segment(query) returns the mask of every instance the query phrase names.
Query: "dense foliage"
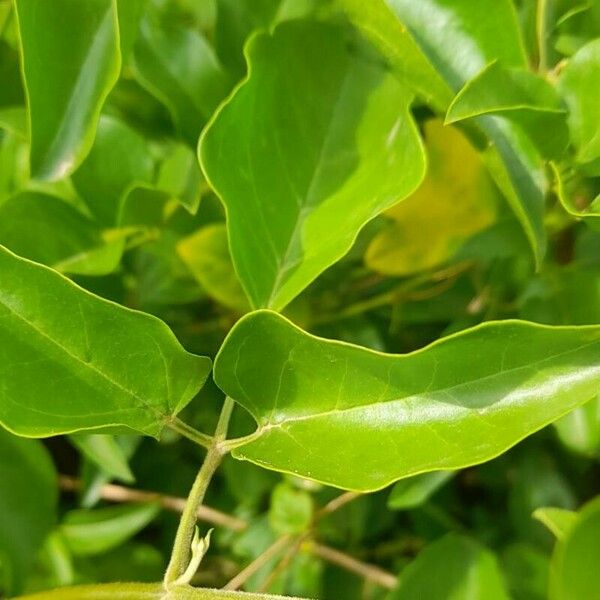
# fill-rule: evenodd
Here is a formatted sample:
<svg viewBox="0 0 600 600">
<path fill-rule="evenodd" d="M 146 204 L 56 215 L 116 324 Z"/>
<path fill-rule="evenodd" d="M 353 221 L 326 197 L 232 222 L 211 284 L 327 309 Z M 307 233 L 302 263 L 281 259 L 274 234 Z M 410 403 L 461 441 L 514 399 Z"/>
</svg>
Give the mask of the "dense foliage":
<svg viewBox="0 0 600 600">
<path fill-rule="evenodd" d="M 325 600 L 600 600 L 600 33 L 600 1 L 591 0 L 0 0 L 0 596 L 39 599 L 269 600 L 275 594 Z"/>
</svg>

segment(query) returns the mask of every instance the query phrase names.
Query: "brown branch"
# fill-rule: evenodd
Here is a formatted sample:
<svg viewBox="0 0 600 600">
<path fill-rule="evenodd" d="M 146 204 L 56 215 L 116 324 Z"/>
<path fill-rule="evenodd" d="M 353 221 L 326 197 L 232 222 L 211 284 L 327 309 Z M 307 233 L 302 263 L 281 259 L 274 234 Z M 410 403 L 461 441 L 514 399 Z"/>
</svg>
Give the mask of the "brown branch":
<svg viewBox="0 0 600 600">
<path fill-rule="evenodd" d="M 286 548 L 289 543 L 293 539 L 291 535 L 287 534 L 279 538 L 253 561 L 225 585 L 222 589 L 230 591 L 238 590 L 251 577 L 264 566 L 273 558 Z"/>
<path fill-rule="evenodd" d="M 397 577 L 376 566 L 365 563 L 335 549 L 318 543 L 312 543 L 309 550 L 315 555 L 332 564 L 334 564 L 346 570 L 354 573 L 385 588 L 392 590 L 397 586 L 398 581 Z"/>
<path fill-rule="evenodd" d="M 341 494 L 329 502 L 316 513 L 315 518 L 315 522 L 334 512 L 338 510 L 347 504 L 354 500 L 358 498 L 361 494 L 354 492 L 346 492 Z"/>
<path fill-rule="evenodd" d="M 354 573 L 387 589 L 396 588 L 397 578 L 393 575 L 376 566 L 358 560 L 344 553 L 322 544 L 308 542 L 308 550 L 325 561 Z M 166 510 L 178 513 L 182 512 L 186 502 L 184 498 L 177 497 L 130 488 L 114 484 L 105 484 L 101 489 L 100 494 L 101 498 L 110 502 L 157 502 Z M 220 511 L 203 505 L 198 510 L 197 515 L 200 520 L 235 531 L 242 531 L 248 527 L 248 522 Z M 359 495 L 349 492 L 339 496 L 324 506 L 315 516 L 316 520 L 330 514 Z M 78 492 L 82 487 L 81 481 L 66 475 L 59 475 L 59 489 L 68 492 Z M 278 539 L 266 552 L 271 551 L 265 562 L 284 549 L 290 541 L 289 535 Z M 227 584 L 236 583 L 235 579 L 248 572 L 253 563 Z M 261 563 L 256 571 L 265 563 Z M 264 557 L 264 552 L 259 558 Z M 273 550 L 276 543 L 277 547 Z"/>
<path fill-rule="evenodd" d="M 100 495 L 102 499 L 112 502 L 158 502 L 164 509 L 181 514 L 185 506 L 186 499 L 157 493 L 138 490 L 114 484 L 105 484 L 101 489 Z M 197 514 L 199 520 L 236 531 L 243 531 L 247 526 L 247 522 L 212 508 L 203 505 L 199 507 Z M 83 486 L 79 480 L 65 475 L 59 475 L 59 486 L 63 491 L 76 492 Z"/>
</svg>

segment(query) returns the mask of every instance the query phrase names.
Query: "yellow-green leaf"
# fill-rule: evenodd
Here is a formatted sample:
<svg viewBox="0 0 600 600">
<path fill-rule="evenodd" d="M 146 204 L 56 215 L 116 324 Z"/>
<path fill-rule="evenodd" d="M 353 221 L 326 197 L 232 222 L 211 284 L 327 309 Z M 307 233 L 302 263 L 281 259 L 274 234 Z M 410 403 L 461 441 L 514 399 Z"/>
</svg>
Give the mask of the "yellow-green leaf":
<svg viewBox="0 0 600 600">
<path fill-rule="evenodd" d="M 444 127 L 441 121 L 435 120 L 425 123 L 425 140 L 429 158 L 428 173 L 423 183 L 415 193 L 385 213 L 393 222 L 374 238 L 368 248 L 365 259 L 369 267 L 383 274 L 401 276 L 435 267 L 451 259 L 453 255 L 468 238 L 492 224 L 495 219 L 499 199 L 495 188 L 479 156 L 462 134 L 454 127 Z"/>
</svg>

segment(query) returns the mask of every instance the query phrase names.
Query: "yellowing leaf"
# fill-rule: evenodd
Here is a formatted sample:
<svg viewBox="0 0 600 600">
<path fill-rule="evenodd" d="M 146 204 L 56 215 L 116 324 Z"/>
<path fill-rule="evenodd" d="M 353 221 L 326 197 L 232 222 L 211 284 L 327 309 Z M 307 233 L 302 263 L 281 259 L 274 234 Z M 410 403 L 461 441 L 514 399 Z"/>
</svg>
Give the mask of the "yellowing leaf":
<svg viewBox="0 0 600 600">
<path fill-rule="evenodd" d="M 449 260 L 465 240 L 492 224 L 496 215 L 498 195 L 478 155 L 464 136 L 455 128 L 443 126 L 442 121 L 434 120 L 425 125 L 425 136 L 429 157 L 429 169 L 425 180 L 419 189 L 411 196 L 387 211 L 386 215 L 394 222 L 374 238 L 367 251 L 366 262 L 369 267 L 383 274 L 401 276 L 435 267 Z"/>
<path fill-rule="evenodd" d="M 224 305 L 240 312 L 247 312 L 250 308 L 247 298 L 234 270 L 229 251 L 226 226 L 220 223 L 207 226 L 201 229 L 179 242 L 177 246 L 178 253 L 191 272 L 208 294 Z"/>
</svg>

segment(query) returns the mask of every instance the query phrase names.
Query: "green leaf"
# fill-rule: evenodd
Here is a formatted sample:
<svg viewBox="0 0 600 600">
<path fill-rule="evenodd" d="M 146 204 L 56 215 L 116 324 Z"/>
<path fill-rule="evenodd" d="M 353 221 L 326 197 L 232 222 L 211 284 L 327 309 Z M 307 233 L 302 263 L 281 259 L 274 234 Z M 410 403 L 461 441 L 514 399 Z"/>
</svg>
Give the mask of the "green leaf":
<svg viewBox="0 0 600 600">
<path fill-rule="evenodd" d="M 588 402 L 584 405 L 572 411 L 559 420 L 554 423 L 559 437 L 563 444 L 572 450 L 581 454 L 593 457 L 600 455 L 600 395 Z"/>
<path fill-rule="evenodd" d="M 0 90 L 0 107 L 12 107 L 24 104 L 24 93 L 21 81 L 18 52 L 5 41 L 0 38 L 0 80 L 3 84 Z"/>
<path fill-rule="evenodd" d="M 560 98 L 553 86 L 543 79 L 523 69 L 506 69 L 495 60 L 464 86 L 454 99 L 446 114 L 446 123 L 451 123 L 484 115 L 494 115 L 503 116 L 521 127 L 534 143 L 543 156 L 551 158 L 560 157 L 566 150 L 569 139 L 569 133 L 566 122 L 566 110 L 562 107 Z"/>
<path fill-rule="evenodd" d="M 600 38 L 584 46 L 570 59 L 561 74 L 558 84 L 559 89 L 562 94 L 569 109 L 568 121 L 571 133 L 571 139 L 577 150 L 577 160 L 581 163 L 589 163 L 600 158 L 600 107 L 596 99 L 598 82 L 600 78 Z M 600 175 L 600 170 L 595 173 Z"/>
<path fill-rule="evenodd" d="M 580 512 L 576 521 L 568 530 L 562 541 L 558 542 L 554 552 L 551 565 L 550 594 L 551 600 L 570 600 L 575 599 L 598 600 L 600 596 L 597 568 L 600 560 L 600 499 L 596 498 L 585 506 Z"/>
<path fill-rule="evenodd" d="M 517 600 L 546 600 L 547 594 L 549 571 L 549 558 L 545 552 L 535 546 L 521 542 L 511 544 L 502 551 L 502 566 L 511 597 Z"/>
<path fill-rule="evenodd" d="M 316 277 L 348 251 L 360 229 L 369 220 L 413 191 L 424 176 L 424 157 L 418 133 L 409 111 L 411 95 L 360 49 L 348 48 L 355 39 L 351 32 L 336 26 L 307 21 L 293 21 L 280 24 L 272 34 L 256 35 L 247 46 L 249 76 L 213 119 L 201 138 L 199 152 L 205 175 L 227 207 L 230 245 L 235 268 L 253 306 L 282 309 Z"/>
<path fill-rule="evenodd" d="M 2 288 L 0 296 L 0 364 L 12 374 L 4 380 L 0 396 L 0 422 L 21 436 L 40 437 L 85 430 L 123 426 L 157 437 L 167 420 L 178 412 L 194 397 L 210 371 L 210 359 L 186 353 L 162 320 L 127 309 L 92 295 L 50 269 L 20 258 L 0 246 L 0 271 L 2 275 Z"/>
<path fill-rule="evenodd" d="M 166 592 L 162 584 L 122 583 L 112 584 L 79 586 L 51 591 L 26 596 L 22 596 L 14 600 L 284 600 L 284 597 L 264 594 L 256 594 L 218 590 L 194 588 L 187 586 L 177 586 Z M 304 600 L 299 597 L 294 600 Z"/>
<path fill-rule="evenodd" d="M 148 142 L 137 132 L 117 118 L 110 116 L 102 116 L 99 122 L 96 139 L 87 158 L 73 175 L 72 180 L 77 190 L 94 216 L 103 224 L 109 226 L 115 225 L 122 196 L 127 189 L 134 184 L 148 183 L 152 182 L 154 163 L 148 151 Z"/>
<path fill-rule="evenodd" d="M 389 600 L 468 600 L 483 598 L 487 600 L 509 600 L 496 558 L 491 552 L 476 542 L 464 536 L 454 534 L 450 534 L 427 546 L 407 568 L 403 571 L 398 589 L 390 595 Z"/>
<path fill-rule="evenodd" d="M 313 504 L 311 496 L 305 491 L 297 489 L 284 482 L 277 485 L 273 491 L 271 497 L 271 502 L 269 510 L 269 522 L 273 531 L 279 534 L 301 534 L 306 531 L 310 525 L 313 514 Z"/>
<path fill-rule="evenodd" d="M 476 4 L 469 0 L 388 0 L 388 4 L 404 29 L 411 36 L 427 60 L 455 94 L 489 63 L 496 60 L 505 67 L 525 68 L 527 64 L 523 45 L 513 4 L 510 0 L 479 0 Z M 493 116 L 477 118 L 477 125 L 490 142 L 485 154 L 488 169 L 512 207 L 526 233 L 538 266 L 545 251 L 546 240 L 543 225 L 545 182 L 543 167 L 538 155 L 516 125 Z M 391 41 L 393 37 L 381 33 Z"/>
<path fill-rule="evenodd" d="M 168 206 L 172 196 L 166 192 L 149 185 L 133 185 L 125 194 L 122 200 L 117 220 L 119 227 L 124 228 L 134 227 L 159 228 L 166 223 L 168 212 Z"/>
<path fill-rule="evenodd" d="M 201 194 L 207 186 L 199 166 L 196 155 L 190 148 L 182 144 L 176 144 L 169 152 L 165 160 L 161 164 L 156 185 L 158 189 L 168 193 L 179 200 L 189 213 L 193 215 L 197 213 L 200 204 Z"/>
<path fill-rule="evenodd" d="M 15 0 L 22 46 L 23 70 L 29 108 L 31 141 L 31 169 L 33 177 L 51 180 L 60 179 L 77 168 L 91 148 L 101 108 L 118 77 L 121 65 L 116 0 L 55 0 L 49 3 L 45 0 Z"/>
<path fill-rule="evenodd" d="M 112 272 L 118 265 L 123 251 L 124 241 L 122 237 L 107 243 L 96 225 L 71 205 L 59 198 L 36 192 L 21 192 L 0 205 L 0 243 L 21 256 L 53 267 L 62 272 L 92 275 L 102 275 Z"/>
<path fill-rule="evenodd" d="M 406 26 L 430 61 L 452 89 L 457 90 L 478 73 L 493 60 L 497 60 L 506 67 L 527 67 L 527 61 L 514 7 L 510 0 L 481 0 L 475 4 L 469 0 L 426 0 L 416 3 L 409 0 L 388 0 L 389 5 L 397 16 Z M 446 52 L 452 48 L 455 52 Z"/>
<path fill-rule="evenodd" d="M 249 308 L 248 300 L 236 274 L 232 263 L 228 245 L 226 226 L 220 223 L 216 223 L 205 227 L 180 241 L 177 246 L 178 254 L 194 276 L 210 296 L 227 307 L 242 313 L 248 312 Z"/>
<path fill-rule="evenodd" d="M 547 507 L 537 508 L 533 513 L 533 517 L 543 524 L 559 539 L 563 539 L 577 520 L 577 513 L 566 509 Z"/>
<path fill-rule="evenodd" d="M 419 506 L 426 502 L 431 496 L 454 476 L 455 471 L 431 471 L 433 472 L 424 473 L 403 479 L 394 485 L 388 501 L 388 507 L 394 510 L 408 510 Z"/>
<path fill-rule="evenodd" d="M 68 512 L 59 528 L 62 535 L 71 552 L 76 555 L 94 555 L 106 552 L 125 542 L 144 528 L 157 516 L 161 509 L 160 504 L 156 503 L 147 503 L 143 504 L 133 504 L 95 509 L 81 509 Z"/>
<path fill-rule="evenodd" d="M 21 439 L 0 428 L 0 590 L 12 594 L 21 590 L 25 579 L 45 538 L 50 532 L 56 519 L 57 490 L 56 473 L 49 454 L 39 441 Z"/>
<path fill-rule="evenodd" d="M 480 157 L 467 140 L 456 128 L 446 127 L 438 120 L 431 120 L 424 124 L 424 136 L 429 158 L 428 173 L 423 183 L 414 194 L 385 213 L 393 221 L 374 237 L 368 247 L 365 258 L 368 267 L 380 273 L 388 275 L 403 276 L 439 266 L 450 259 L 467 239 L 491 225 L 495 220 L 499 202 L 498 194 Z"/>
<path fill-rule="evenodd" d="M 132 483 L 135 479 L 129 467 L 127 459 L 123 448 L 119 444 L 113 436 L 102 434 L 74 434 L 68 437 L 72 443 L 89 459 L 93 462 L 104 472 L 108 475 L 127 483 Z"/>
<path fill-rule="evenodd" d="M 283 317 L 269 311 L 259 311 L 242 318 L 231 331 L 217 357 L 214 369 L 215 380 L 221 389 L 248 410 L 259 424 L 256 433 L 235 443 L 234 456 L 276 470 L 292 473 L 343 488 L 362 491 L 377 490 L 400 478 L 427 471 L 456 469 L 488 460 L 596 395 L 600 378 L 600 327 L 549 327 L 521 321 L 490 322 L 448 337 L 418 351 L 404 355 L 383 354 L 340 342 L 321 339 L 305 333 Z"/>
<path fill-rule="evenodd" d="M 219 63 L 211 47 L 199 32 L 172 24 L 162 26 L 158 21 L 147 16 L 143 19 L 138 37 L 134 47 L 133 66 L 136 77 L 144 87 L 167 107 L 179 132 L 188 143 L 195 146 L 202 128 L 231 88 L 231 81 Z"/>
<path fill-rule="evenodd" d="M 371 0 L 367 2 L 360 0 L 338 0 L 338 2 L 354 25 L 375 45 L 388 60 L 396 76 L 420 96 L 443 112 L 451 102 L 453 94 L 451 88 L 428 60 L 406 28 L 398 21 L 393 11 L 393 3 L 386 0 Z"/>
<path fill-rule="evenodd" d="M 555 188 L 560 202 L 564 208 L 569 214 L 577 219 L 581 219 L 594 230 L 600 231 L 600 195 L 597 187 L 592 180 L 583 178 L 575 169 L 569 168 L 560 168 L 556 165 L 551 163 L 552 170 L 555 178 Z"/>
<path fill-rule="evenodd" d="M 147 0 L 116 0 L 118 12 L 119 33 L 122 62 L 126 64 L 137 36 L 141 19 Z"/>
<path fill-rule="evenodd" d="M 267 28 L 272 25 L 282 0 L 216 0 L 217 14 L 215 29 L 215 49 L 222 63 L 239 78 L 243 76 L 245 69 L 243 50 L 246 41 L 255 30 Z"/>
</svg>

